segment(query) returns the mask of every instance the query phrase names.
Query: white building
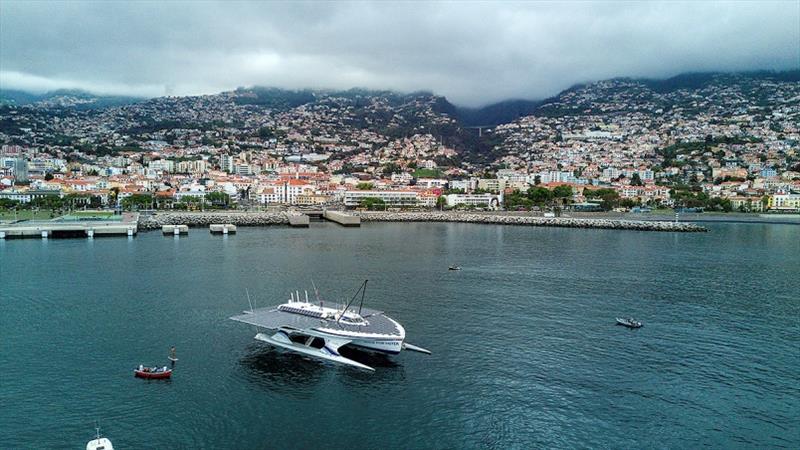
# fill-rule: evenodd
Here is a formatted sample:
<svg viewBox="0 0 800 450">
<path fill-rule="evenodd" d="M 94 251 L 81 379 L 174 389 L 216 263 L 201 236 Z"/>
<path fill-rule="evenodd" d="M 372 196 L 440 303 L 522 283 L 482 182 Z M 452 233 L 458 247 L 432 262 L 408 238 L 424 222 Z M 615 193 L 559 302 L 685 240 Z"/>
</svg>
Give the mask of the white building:
<svg viewBox="0 0 800 450">
<path fill-rule="evenodd" d="M 466 205 L 478 207 L 487 207 L 497 209 L 502 205 L 503 199 L 502 193 L 498 195 L 492 194 L 450 194 L 446 196 L 447 204 L 448 207 L 453 207 L 461 205 Z"/>
<path fill-rule="evenodd" d="M 426 188 L 426 189 L 443 187 L 448 184 L 448 180 L 444 179 L 426 178 L 421 178 L 416 181 L 416 186 L 420 188 Z"/>
<path fill-rule="evenodd" d="M 268 184 L 261 189 L 257 191 L 256 198 L 259 203 L 266 204 L 282 204 L 291 205 L 298 204 L 298 200 L 301 196 L 304 197 L 314 194 L 315 186 L 303 180 L 293 179 L 282 181 Z"/>
<path fill-rule="evenodd" d="M 388 191 L 366 190 L 357 190 L 353 191 L 346 191 L 344 197 L 344 205 L 350 207 L 356 207 L 360 205 L 362 201 L 368 198 L 376 198 L 384 201 L 387 206 L 417 206 L 418 202 L 418 193 L 413 191 Z"/>
</svg>

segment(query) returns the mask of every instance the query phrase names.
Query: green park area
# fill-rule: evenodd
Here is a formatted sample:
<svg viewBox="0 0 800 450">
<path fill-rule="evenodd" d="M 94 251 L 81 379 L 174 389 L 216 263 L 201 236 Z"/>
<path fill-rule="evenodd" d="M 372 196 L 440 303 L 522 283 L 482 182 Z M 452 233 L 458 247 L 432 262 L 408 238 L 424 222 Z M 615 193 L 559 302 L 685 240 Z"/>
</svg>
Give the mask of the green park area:
<svg viewBox="0 0 800 450">
<path fill-rule="evenodd" d="M 21 220 L 49 220 L 55 217 L 53 213 L 49 210 L 37 210 L 21 209 L 15 212 L 13 209 L 6 209 L 0 208 L 0 220 L 6 221 Z"/>
</svg>

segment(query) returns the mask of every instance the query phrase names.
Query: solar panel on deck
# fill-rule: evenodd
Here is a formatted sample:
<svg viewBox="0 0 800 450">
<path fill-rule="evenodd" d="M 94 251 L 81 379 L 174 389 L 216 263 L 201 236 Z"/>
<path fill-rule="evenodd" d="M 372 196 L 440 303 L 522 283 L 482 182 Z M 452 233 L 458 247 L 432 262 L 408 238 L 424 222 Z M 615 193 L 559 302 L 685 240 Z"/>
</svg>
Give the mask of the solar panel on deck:
<svg viewBox="0 0 800 450">
<path fill-rule="evenodd" d="M 351 332 L 384 334 L 389 335 L 399 335 L 399 330 L 395 323 L 384 316 L 381 311 L 362 308 L 362 315 L 367 318 L 368 325 L 352 325 L 342 322 L 338 322 L 280 310 L 275 307 L 260 308 L 251 312 L 231 317 L 230 319 L 268 329 L 276 329 L 286 327 L 302 329 L 314 328 L 324 330 L 339 330 Z"/>
</svg>

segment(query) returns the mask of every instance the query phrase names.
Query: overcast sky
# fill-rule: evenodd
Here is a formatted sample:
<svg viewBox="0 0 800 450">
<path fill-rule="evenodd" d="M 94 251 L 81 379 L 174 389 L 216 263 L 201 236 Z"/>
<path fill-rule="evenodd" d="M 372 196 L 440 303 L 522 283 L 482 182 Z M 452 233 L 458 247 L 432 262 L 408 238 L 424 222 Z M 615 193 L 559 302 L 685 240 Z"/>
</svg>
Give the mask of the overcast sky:
<svg viewBox="0 0 800 450">
<path fill-rule="evenodd" d="M 143 2 L 20 2 L 0 0 L 0 88 L 40 92 L 60 88 L 79 88 L 101 93 L 149 96 L 203 94 L 255 85 L 291 88 L 340 88 L 361 87 L 405 91 L 430 90 L 462 105 L 475 106 L 509 98 L 541 99 L 577 83 L 619 76 L 664 78 L 688 71 L 780 70 L 800 68 L 800 1 L 768 2 L 644 2 L 605 3 L 595 2 L 457 3 L 405 2 L 401 3 Z"/>
</svg>

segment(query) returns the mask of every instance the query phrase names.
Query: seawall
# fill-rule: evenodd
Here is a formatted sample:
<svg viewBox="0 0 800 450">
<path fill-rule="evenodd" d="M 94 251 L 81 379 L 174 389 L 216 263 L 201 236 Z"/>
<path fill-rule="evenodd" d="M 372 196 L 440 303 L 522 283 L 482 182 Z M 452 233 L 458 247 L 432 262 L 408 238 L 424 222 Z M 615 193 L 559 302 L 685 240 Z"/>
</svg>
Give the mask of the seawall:
<svg viewBox="0 0 800 450">
<path fill-rule="evenodd" d="M 289 220 L 287 212 L 159 212 L 146 216 L 142 215 L 139 219 L 139 230 L 153 230 L 160 229 L 164 225 L 177 225 L 181 224 L 193 227 L 208 226 L 212 224 L 231 224 L 239 226 L 254 226 L 289 225 Z"/>
<path fill-rule="evenodd" d="M 456 212 L 370 212 L 348 211 L 347 214 L 359 217 L 362 222 L 453 222 L 548 227 L 631 230 L 643 231 L 690 232 L 707 232 L 707 228 L 688 222 L 649 221 L 602 218 L 566 218 L 562 217 L 552 218 L 484 213 L 480 214 Z M 139 217 L 139 230 L 158 230 L 164 225 L 184 224 L 192 227 L 207 226 L 211 224 L 225 223 L 243 226 L 289 225 L 289 213 L 285 212 L 161 212 Z"/>
<path fill-rule="evenodd" d="M 707 228 L 692 223 L 682 222 L 664 222 L 595 218 L 565 218 L 561 217 L 551 218 L 528 216 L 517 216 L 493 214 L 477 214 L 454 212 L 352 212 L 359 216 L 363 222 L 378 221 L 403 222 L 454 222 L 496 224 L 547 227 L 584 228 L 649 231 L 686 232 L 707 232 Z"/>
</svg>

